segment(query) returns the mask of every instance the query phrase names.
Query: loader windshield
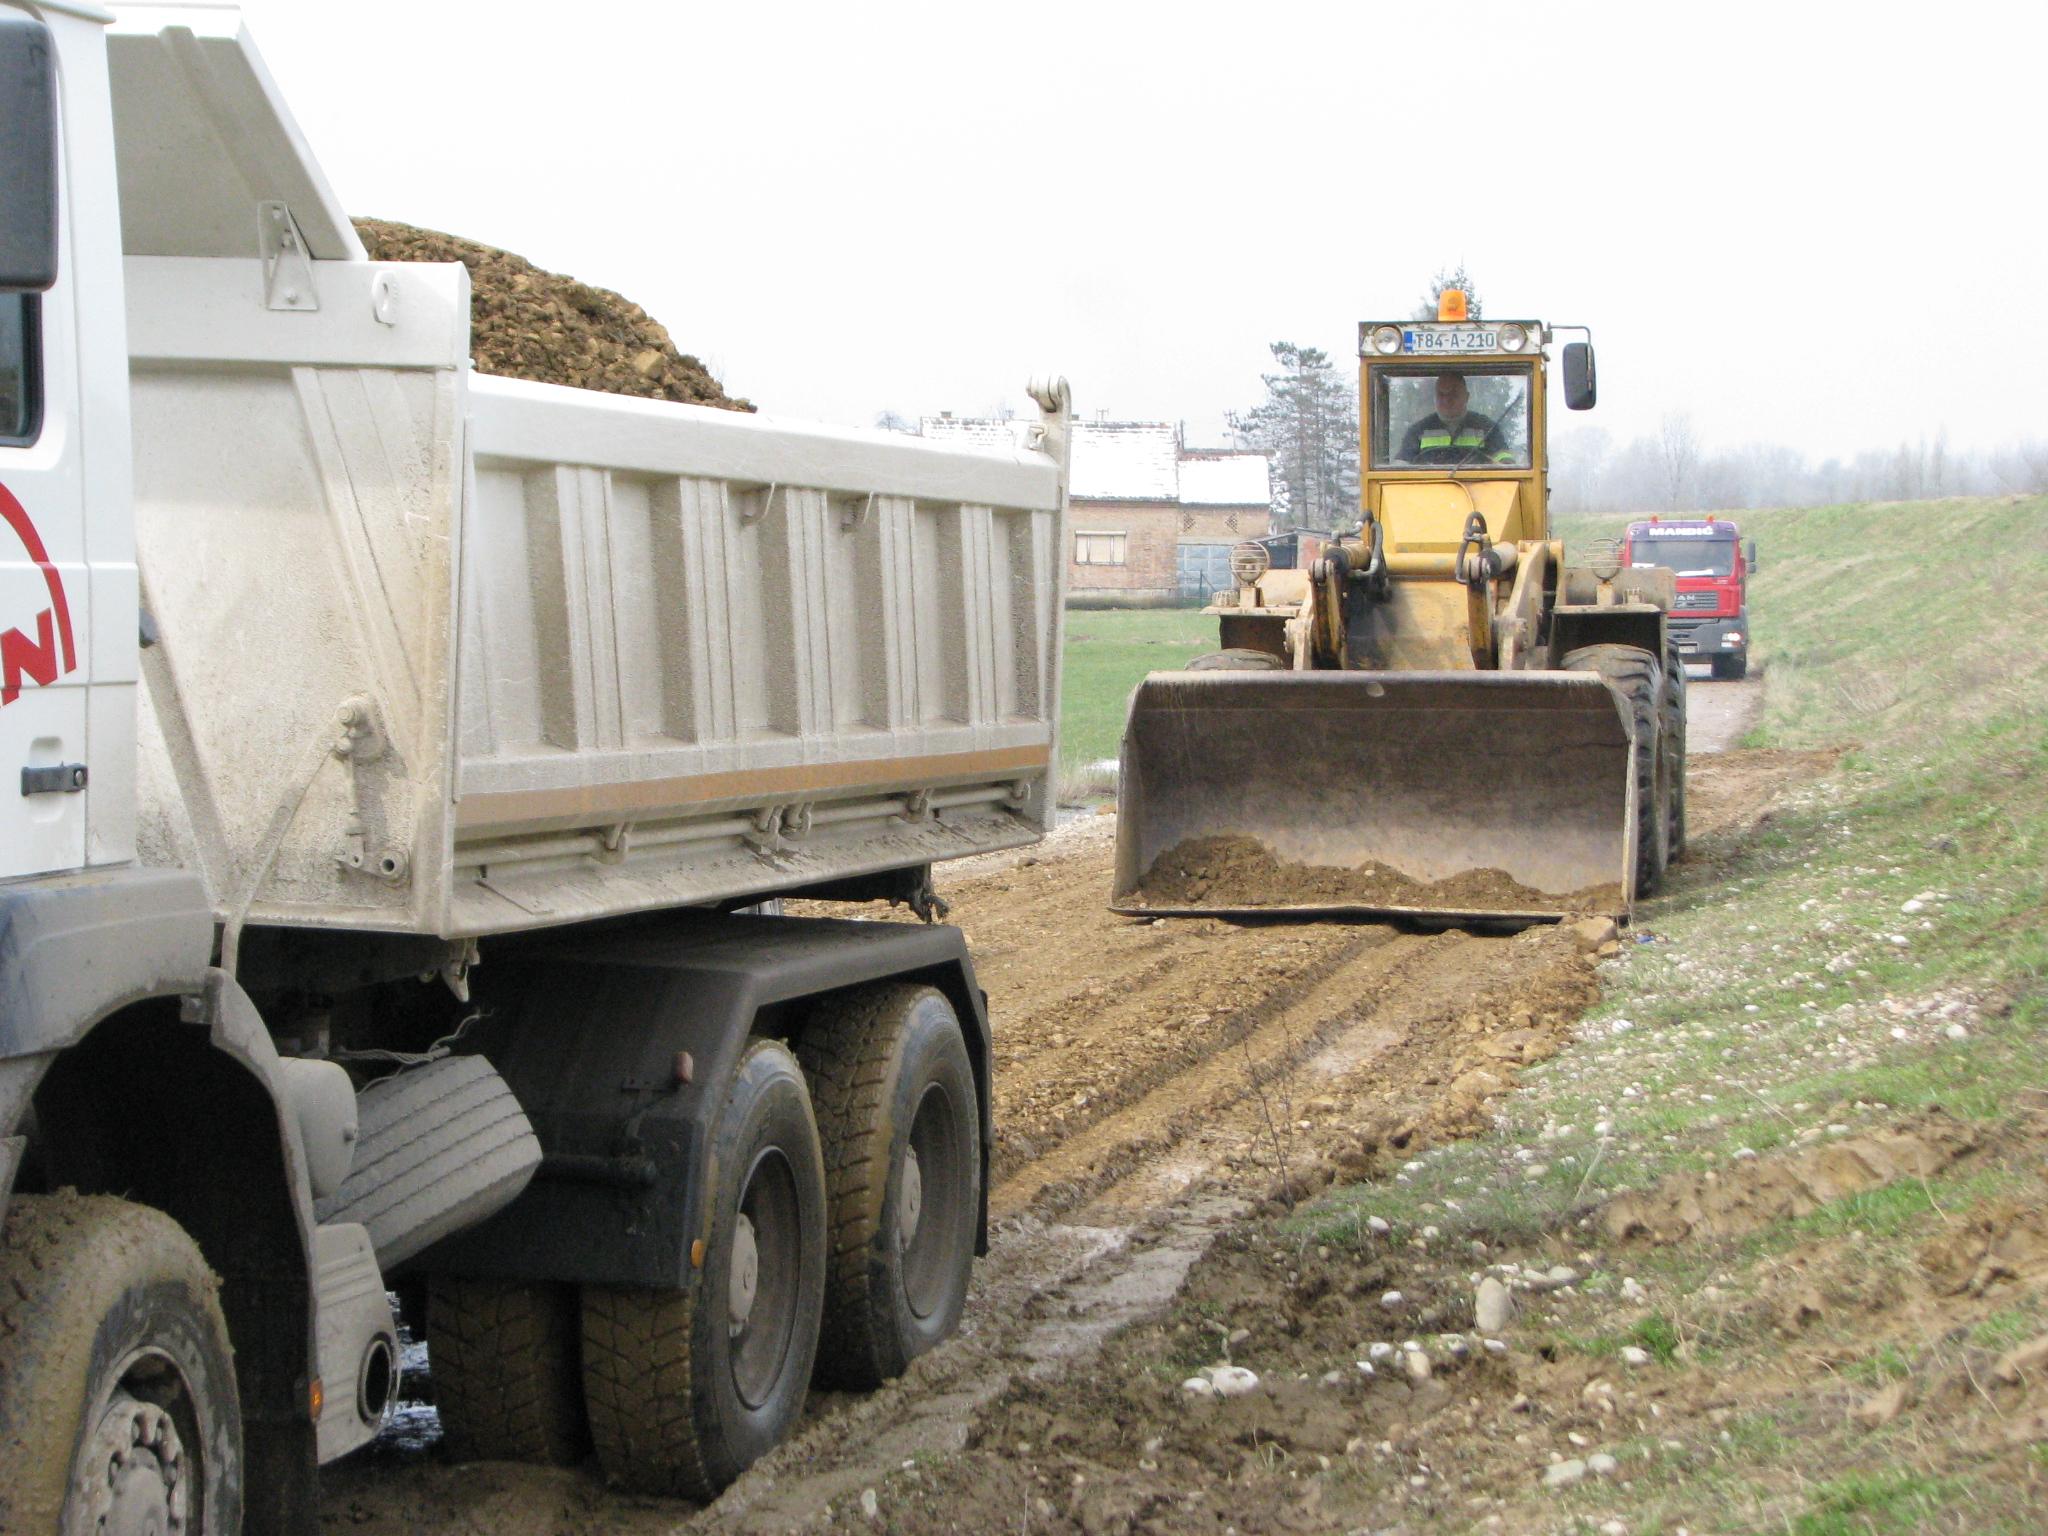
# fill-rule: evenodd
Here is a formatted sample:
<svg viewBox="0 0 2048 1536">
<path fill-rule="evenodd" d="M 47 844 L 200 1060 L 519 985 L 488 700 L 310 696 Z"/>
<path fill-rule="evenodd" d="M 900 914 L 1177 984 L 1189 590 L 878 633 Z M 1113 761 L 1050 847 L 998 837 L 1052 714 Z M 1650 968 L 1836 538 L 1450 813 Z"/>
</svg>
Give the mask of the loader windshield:
<svg viewBox="0 0 2048 1536">
<path fill-rule="evenodd" d="M 1373 368 L 1369 406 L 1373 467 L 1378 468 L 1478 468 L 1523 469 L 1530 467 L 1530 388 L 1526 367 L 1441 366 Z"/>
</svg>

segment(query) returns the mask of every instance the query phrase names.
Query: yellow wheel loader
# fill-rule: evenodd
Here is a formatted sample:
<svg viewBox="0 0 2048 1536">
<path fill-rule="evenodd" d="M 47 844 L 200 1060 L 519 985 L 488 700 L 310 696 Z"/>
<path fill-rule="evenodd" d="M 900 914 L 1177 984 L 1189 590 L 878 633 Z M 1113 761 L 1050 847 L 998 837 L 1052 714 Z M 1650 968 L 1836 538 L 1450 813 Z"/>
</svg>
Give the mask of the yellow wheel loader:
<svg viewBox="0 0 2048 1536">
<path fill-rule="evenodd" d="M 1121 752 L 1113 910 L 1144 915 L 1383 914 L 1449 922 L 1525 923 L 1595 912 L 1630 917 L 1634 899 L 1651 891 L 1683 839 L 1684 673 L 1667 622 L 1675 581 L 1667 568 L 1624 568 L 1611 548 L 1569 567 L 1548 523 L 1545 436 L 1549 328 L 1536 321 L 1470 321 L 1458 291 L 1447 291 L 1436 322 L 1366 322 L 1360 325 L 1361 523 L 1305 570 L 1271 570 L 1263 546 L 1245 543 L 1233 553 L 1233 588 L 1215 594 L 1221 648 L 1178 673 L 1152 673 L 1132 694 Z M 1568 408 L 1591 408 L 1596 391 L 1591 337 L 1561 347 Z"/>
</svg>

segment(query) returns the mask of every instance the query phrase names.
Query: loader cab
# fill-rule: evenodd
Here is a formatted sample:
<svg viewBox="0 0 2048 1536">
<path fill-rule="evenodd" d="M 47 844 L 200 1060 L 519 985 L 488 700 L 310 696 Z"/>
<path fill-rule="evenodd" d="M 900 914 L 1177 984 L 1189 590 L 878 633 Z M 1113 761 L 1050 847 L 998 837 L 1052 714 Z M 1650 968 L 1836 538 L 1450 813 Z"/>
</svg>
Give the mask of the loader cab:
<svg viewBox="0 0 2048 1536">
<path fill-rule="evenodd" d="M 1472 514 L 1483 516 L 1493 543 L 1547 539 L 1544 345 L 1551 333 L 1540 321 L 1484 321 L 1464 318 L 1463 304 L 1445 303 L 1439 320 L 1360 323 L 1361 495 L 1363 514 L 1379 523 L 1391 576 L 1439 577 L 1448 573 Z"/>
</svg>

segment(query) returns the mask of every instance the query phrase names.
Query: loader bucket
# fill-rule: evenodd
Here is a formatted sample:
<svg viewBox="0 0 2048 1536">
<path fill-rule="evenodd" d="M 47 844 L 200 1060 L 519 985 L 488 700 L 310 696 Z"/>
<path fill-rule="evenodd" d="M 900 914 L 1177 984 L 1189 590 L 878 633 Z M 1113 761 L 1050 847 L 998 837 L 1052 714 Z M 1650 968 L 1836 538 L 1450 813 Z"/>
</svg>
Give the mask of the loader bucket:
<svg viewBox="0 0 2048 1536">
<path fill-rule="evenodd" d="M 1386 914 L 1428 919 L 1550 921 L 1575 912 L 1628 915 L 1634 883 L 1635 800 L 1630 731 L 1620 700 L 1597 675 L 1555 672 L 1332 672 L 1153 673 L 1132 694 L 1121 755 L 1112 910 L 1137 915 Z"/>
</svg>

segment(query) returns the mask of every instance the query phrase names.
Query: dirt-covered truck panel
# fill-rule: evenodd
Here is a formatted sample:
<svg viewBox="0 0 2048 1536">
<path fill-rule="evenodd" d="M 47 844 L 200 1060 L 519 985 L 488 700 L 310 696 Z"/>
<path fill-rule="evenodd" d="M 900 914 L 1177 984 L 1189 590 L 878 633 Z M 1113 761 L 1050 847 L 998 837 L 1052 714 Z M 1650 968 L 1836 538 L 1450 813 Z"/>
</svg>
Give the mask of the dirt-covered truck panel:
<svg viewBox="0 0 2048 1536">
<path fill-rule="evenodd" d="M 131 261 L 139 563 L 158 642 L 148 653 L 141 829 L 147 858 L 201 870 L 227 919 L 467 935 L 794 889 L 1033 841 L 1050 816 L 1063 480 L 1054 426 L 1041 451 L 983 452 L 468 374 L 462 269 L 318 265 L 319 315 L 253 309 L 204 331 L 181 316 L 248 261 Z M 331 306 L 358 314 L 362 343 L 321 320 Z M 394 295 L 400 344 L 374 316 L 377 295 Z"/>
</svg>

